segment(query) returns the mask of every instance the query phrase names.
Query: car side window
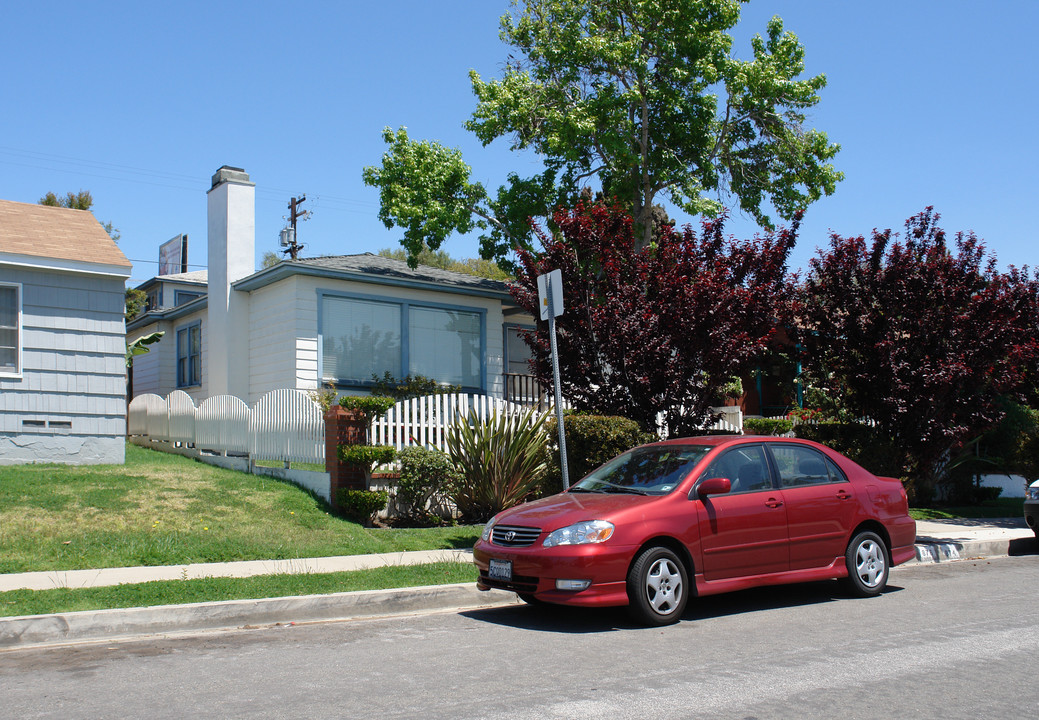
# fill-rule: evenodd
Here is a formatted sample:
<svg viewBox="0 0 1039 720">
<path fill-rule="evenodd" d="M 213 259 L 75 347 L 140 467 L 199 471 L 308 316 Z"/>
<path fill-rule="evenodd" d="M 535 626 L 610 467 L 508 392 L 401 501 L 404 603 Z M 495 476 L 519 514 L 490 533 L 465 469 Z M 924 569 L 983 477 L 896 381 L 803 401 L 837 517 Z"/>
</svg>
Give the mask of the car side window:
<svg viewBox="0 0 1039 720">
<path fill-rule="evenodd" d="M 731 449 L 723 454 L 713 462 L 701 476 L 700 479 L 719 478 L 726 478 L 730 480 L 732 493 L 753 492 L 772 488 L 771 479 L 763 448 L 759 445 L 750 445 Z"/>
<path fill-rule="evenodd" d="M 812 448 L 795 445 L 773 445 L 771 449 L 780 477 L 781 487 L 785 488 L 843 482 L 845 478 L 836 465 L 822 454 Z"/>
</svg>

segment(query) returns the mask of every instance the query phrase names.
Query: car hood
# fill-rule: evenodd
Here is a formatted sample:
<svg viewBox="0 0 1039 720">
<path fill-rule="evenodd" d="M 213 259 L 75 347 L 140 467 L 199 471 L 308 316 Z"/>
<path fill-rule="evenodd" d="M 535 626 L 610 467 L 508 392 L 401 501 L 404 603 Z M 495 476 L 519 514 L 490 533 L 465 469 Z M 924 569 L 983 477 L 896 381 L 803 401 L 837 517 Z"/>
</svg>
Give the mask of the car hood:
<svg viewBox="0 0 1039 720">
<path fill-rule="evenodd" d="M 647 496 L 624 494 L 587 493 L 562 493 L 515 507 L 498 516 L 498 523 L 502 524 L 538 527 L 549 531 L 581 521 L 598 519 L 615 520 L 617 516 L 634 511 L 639 514 L 646 505 L 660 501 L 664 496 Z"/>
</svg>

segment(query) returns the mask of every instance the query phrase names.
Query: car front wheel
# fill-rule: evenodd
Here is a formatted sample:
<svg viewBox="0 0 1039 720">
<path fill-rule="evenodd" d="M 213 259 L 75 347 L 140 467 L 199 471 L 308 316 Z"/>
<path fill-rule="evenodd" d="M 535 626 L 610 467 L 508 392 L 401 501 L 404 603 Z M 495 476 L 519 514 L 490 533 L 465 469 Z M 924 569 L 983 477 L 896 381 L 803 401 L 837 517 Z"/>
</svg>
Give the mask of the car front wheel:
<svg viewBox="0 0 1039 720">
<path fill-rule="evenodd" d="M 688 599 L 688 578 L 685 566 L 674 552 L 666 547 L 649 547 L 641 553 L 631 567 L 627 579 L 627 590 L 629 598 L 629 611 L 637 622 L 652 625 L 665 625 L 679 621 Z"/>
<path fill-rule="evenodd" d="M 877 596 L 886 586 L 889 571 L 887 550 L 883 540 L 876 533 L 865 531 L 856 535 L 849 544 L 846 553 L 846 564 L 848 572 L 847 586 L 853 594 L 863 597 Z"/>
</svg>

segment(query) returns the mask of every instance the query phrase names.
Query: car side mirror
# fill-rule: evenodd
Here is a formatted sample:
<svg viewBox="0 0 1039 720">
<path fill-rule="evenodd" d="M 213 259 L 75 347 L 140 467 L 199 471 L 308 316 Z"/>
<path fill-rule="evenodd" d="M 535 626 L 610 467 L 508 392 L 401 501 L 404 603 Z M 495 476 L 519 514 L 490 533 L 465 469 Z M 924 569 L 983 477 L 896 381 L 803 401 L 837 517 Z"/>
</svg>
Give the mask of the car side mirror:
<svg viewBox="0 0 1039 720">
<path fill-rule="evenodd" d="M 716 478 L 709 478 L 701 481 L 697 488 L 697 493 L 699 497 L 703 498 L 709 495 L 724 494 L 731 492 L 731 481 L 727 478 L 718 477 Z"/>
</svg>

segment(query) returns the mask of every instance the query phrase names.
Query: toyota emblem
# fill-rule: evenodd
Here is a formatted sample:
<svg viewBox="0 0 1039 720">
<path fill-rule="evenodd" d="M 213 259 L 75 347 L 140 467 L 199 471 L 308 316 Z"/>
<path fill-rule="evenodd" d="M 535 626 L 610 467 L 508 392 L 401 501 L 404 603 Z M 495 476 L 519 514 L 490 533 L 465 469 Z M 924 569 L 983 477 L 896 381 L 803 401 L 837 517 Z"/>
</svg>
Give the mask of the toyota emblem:
<svg viewBox="0 0 1039 720">
<path fill-rule="evenodd" d="M 505 540 L 508 542 L 512 542 L 515 538 L 516 534 L 514 530 L 510 530 L 506 532 L 505 536 Z"/>
</svg>

